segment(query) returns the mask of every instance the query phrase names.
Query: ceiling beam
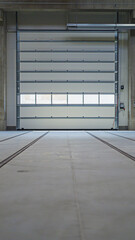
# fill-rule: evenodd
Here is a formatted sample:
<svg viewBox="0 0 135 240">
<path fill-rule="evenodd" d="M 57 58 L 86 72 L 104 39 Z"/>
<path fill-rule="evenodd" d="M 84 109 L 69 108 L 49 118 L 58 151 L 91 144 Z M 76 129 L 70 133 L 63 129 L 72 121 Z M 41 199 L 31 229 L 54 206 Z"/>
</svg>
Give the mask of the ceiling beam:
<svg viewBox="0 0 135 240">
<path fill-rule="evenodd" d="M 109 0 L 111 1 L 105 0 L 94 0 L 96 1 L 90 0 L 54 0 L 50 1 L 36 0 L 35 1 L 31 0 L 0 0 L 0 7 L 1 9 L 14 11 L 18 10 L 36 10 L 55 9 L 78 9 L 97 10 L 108 10 L 106 9 L 114 10 L 118 9 L 119 10 L 130 10 L 135 9 L 135 1 L 133 0 Z"/>
</svg>

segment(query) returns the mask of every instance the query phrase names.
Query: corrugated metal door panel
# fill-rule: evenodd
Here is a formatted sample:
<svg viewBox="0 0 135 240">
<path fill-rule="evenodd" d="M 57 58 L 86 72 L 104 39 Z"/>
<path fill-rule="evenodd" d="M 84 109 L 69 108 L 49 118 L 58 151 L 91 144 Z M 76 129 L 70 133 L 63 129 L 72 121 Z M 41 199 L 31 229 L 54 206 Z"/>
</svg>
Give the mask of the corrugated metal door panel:
<svg viewBox="0 0 135 240">
<path fill-rule="evenodd" d="M 110 129 L 112 125 L 112 119 L 90 119 L 92 120 L 86 119 L 81 119 L 81 122 L 80 119 L 28 119 L 26 120 L 22 119 L 20 123 L 20 128 L 29 129 L 79 129 Z"/>
<path fill-rule="evenodd" d="M 34 51 L 35 52 L 31 52 L 27 51 L 29 52 L 20 52 L 20 60 L 23 61 L 52 61 L 64 61 L 68 60 L 77 61 L 86 59 L 84 60 L 87 61 L 113 61 L 115 60 L 115 56 L 114 52 L 104 52 L 104 54 L 101 53 L 103 52 L 94 52 L 88 53 L 90 52 L 84 52 L 82 51 L 80 55 L 80 52 L 71 52 L 65 51 L 64 54 L 60 52 L 45 52 L 47 53 L 42 52 L 38 52 Z"/>
<path fill-rule="evenodd" d="M 30 117 L 52 117 L 50 116 L 57 117 L 68 117 L 66 116 L 73 117 L 110 117 L 114 117 L 115 112 L 115 108 L 113 107 L 105 107 L 107 108 L 101 107 L 62 107 L 44 107 L 46 108 L 39 106 L 41 107 L 21 107 L 20 110 L 20 116 L 23 117 L 27 118 Z"/>
<path fill-rule="evenodd" d="M 52 107 L 46 107 L 48 108 L 40 107 L 21 107 L 20 110 L 20 117 L 28 117 L 26 118 L 31 117 L 35 117 L 33 118 L 38 117 L 51 117 L 52 115 Z"/>
<path fill-rule="evenodd" d="M 108 33 L 98 32 L 93 33 L 89 32 L 56 32 L 42 32 L 38 31 L 28 32 L 23 31 L 19 33 L 19 71 L 20 91 L 19 89 L 18 98 L 25 94 L 26 98 L 32 94 L 35 99 L 34 105 L 31 106 L 28 102 L 23 104 L 18 99 L 18 113 L 20 110 L 20 124 L 19 128 L 34 129 L 93 129 L 108 129 L 117 127 L 114 123 L 115 120 L 117 99 L 116 90 L 116 58 L 117 52 L 116 45 L 115 32 Z M 51 100 L 50 105 L 44 104 L 41 100 L 41 104 L 38 104 L 37 99 L 38 95 L 44 98 L 47 93 Z M 65 105 L 57 104 L 52 100 L 54 94 L 57 94 L 56 99 L 63 95 L 67 102 Z M 83 99 L 87 93 L 90 98 L 89 102 L 94 97 L 99 100 L 93 105 L 91 101 L 88 106 Z M 79 93 L 82 100 L 80 105 L 77 103 L 73 104 L 75 96 L 79 96 Z M 73 102 L 69 106 L 68 97 L 72 93 Z M 115 99 L 114 103 L 109 102 L 113 100 L 105 100 L 107 96 Z M 101 99 L 104 104 L 101 104 Z"/>
<path fill-rule="evenodd" d="M 40 81 L 46 81 L 50 80 L 57 81 L 69 80 L 80 81 L 84 80 L 103 81 L 115 81 L 115 77 L 114 73 L 106 73 L 106 74 L 99 71 L 99 72 L 92 73 L 90 72 L 70 72 L 44 72 L 38 73 L 40 72 L 33 72 L 35 73 L 30 72 L 20 73 L 20 80 L 23 81 L 31 81 L 35 80 Z"/>
<path fill-rule="evenodd" d="M 64 71 L 99 71 L 106 71 L 106 69 L 109 71 L 114 71 L 115 69 L 114 63 L 103 63 L 97 62 L 99 63 L 83 62 L 76 62 L 78 63 L 70 62 L 63 62 L 65 61 L 58 63 L 57 62 L 41 63 L 21 63 L 20 66 L 20 70 L 23 71 L 56 71 L 61 71 L 61 69 Z"/>
<path fill-rule="evenodd" d="M 43 40 L 72 40 L 79 39 L 83 41 L 86 40 L 99 40 L 100 37 L 100 40 L 108 40 L 112 41 L 116 39 L 115 38 L 114 32 L 94 32 L 80 32 L 74 31 L 76 32 L 70 31 L 72 32 L 66 31 L 68 32 L 60 31 L 45 32 L 35 31 L 31 32 L 27 31 L 22 31 L 20 35 L 20 39 L 21 41 L 28 40 L 36 40 L 34 41 Z"/>
<path fill-rule="evenodd" d="M 109 93 L 115 93 L 115 87 L 114 83 L 83 83 L 81 82 L 77 84 L 75 83 L 35 83 L 31 82 L 33 83 L 21 83 L 20 86 L 20 91 L 23 92 L 27 93 L 44 92 L 48 93 L 53 92 L 71 92 L 69 93 L 76 92 L 81 92 L 90 93 L 88 92 L 94 93 L 98 92 Z"/>
</svg>

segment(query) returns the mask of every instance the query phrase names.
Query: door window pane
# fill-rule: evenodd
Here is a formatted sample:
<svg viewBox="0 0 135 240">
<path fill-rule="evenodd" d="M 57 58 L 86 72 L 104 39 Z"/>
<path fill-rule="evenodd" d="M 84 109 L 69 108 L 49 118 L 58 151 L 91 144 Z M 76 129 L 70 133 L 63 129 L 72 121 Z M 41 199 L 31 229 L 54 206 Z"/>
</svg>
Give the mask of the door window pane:
<svg viewBox="0 0 135 240">
<path fill-rule="evenodd" d="M 85 94 L 84 97 L 84 104 L 98 104 L 98 94 Z"/>
<path fill-rule="evenodd" d="M 35 104 L 35 94 L 21 94 L 20 97 L 20 103 L 23 104 Z"/>
<path fill-rule="evenodd" d="M 51 104 L 51 94 L 37 94 L 37 104 Z"/>
<path fill-rule="evenodd" d="M 67 94 L 53 94 L 52 97 L 52 104 L 67 104 Z"/>
<path fill-rule="evenodd" d="M 100 97 L 100 104 L 114 104 L 114 94 L 101 94 Z"/>
<path fill-rule="evenodd" d="M 68 97 L 68 104 L 83 104 L 83 101 L 82 94 L 69 94 Z"/>
</svg>

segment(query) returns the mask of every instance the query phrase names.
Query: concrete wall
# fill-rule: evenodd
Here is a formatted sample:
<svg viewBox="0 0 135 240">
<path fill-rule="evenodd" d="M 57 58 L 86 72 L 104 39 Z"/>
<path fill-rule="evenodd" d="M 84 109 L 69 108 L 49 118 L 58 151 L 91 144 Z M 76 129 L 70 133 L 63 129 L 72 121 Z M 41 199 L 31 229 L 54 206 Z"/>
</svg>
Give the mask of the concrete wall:
<svg viewBox="0 0 135 240">
<path fill-rule="evenodd" d="M 0 0 L 0 8 L 7 10 L 17 11 L 20 10 L 20 11 L 25 10 L 36 10 L 55 9 L 89 9 L 93 10 L 97 9 L 99 10 L 104 9 L 108 10 L 109 9 L 117 10 L 115 9 L 126 9 L 130 10 L 131 9 L 135 9 L 135 4 L 134 0 L 129 0 L 131 1 L 125 0 L 93 0 L 78 0 L 80 1 L 74 0 L 52 0 L 45 1 L 39 0 L 32 1 L 34 0 L 25 1 L 27 0 L 4 0 L 6 1 Z"/>
<path fill-rule="evenodd" d="M 6 117 L 7 112 L 6 105 L 6 83 L 7 85 L 6 78 L 6 16 L 7 15 L 3 14 L 3 21 L 0 22 L 0 130 L 5 130 L 6 128 L 6 123 L 7 115 Z"/>
<path fill-rule="evenodd" d="M 57 11 L 55 12 L 51 11 L 49 12 L 41 12 L 43 13 L 36 12 L 35 14 L 32 12 L 20 13 L 19 23 L 22 28 L 32 28 L 36 26 L 41 28 L 52 29 L 65 29 L 67 21 L 70 22 L 76 21 L 83 22 L 93 22 L 97 21 L 97 24 L 102 18 L 102 22 L 108 23 L 116 20 L 114 13 L 109 19 L 109 13 L 104 14 L 104 19 L 103 17 L 103 13 L 98 14 L 94 13 L 91 14 L 85 13 L 85 19 L 83 13 L 77 13 L 73 11 L 67 14 L 66 10 L 61 12 Z M 15 33 L 16 27 L 15 22 L 16 20 L 15 13 L 8 12 L 7 17 L 8 26 L 7 31 L 7 40 L 8 44 L 7 46 L 8 50 L 7 59 L 7 90 L 8 94 L 7 99 L 7 126 L 16 126 L 16 92 L 15 88 L 16 84 L 16 31 Z M 124 90 L 120 90 L 120 94 L 119 101 L 125 103 L 125 111 L 120 109 L 119 117 L 119 121 L 120 127 L 124 128 L 128 126 L 128 111 L 129 113 L 128 106 L 129 105 L 128 98 L 128 32 L 124 32 L 119 35 L 120 42 L 119 43 L 119 86 L 124 84 Z M 127 15 L 121 14 L 120 19 L 122 21 L 127 21 Z M 100 18 L 96 17 L 100 15 Z"/>
</svg>

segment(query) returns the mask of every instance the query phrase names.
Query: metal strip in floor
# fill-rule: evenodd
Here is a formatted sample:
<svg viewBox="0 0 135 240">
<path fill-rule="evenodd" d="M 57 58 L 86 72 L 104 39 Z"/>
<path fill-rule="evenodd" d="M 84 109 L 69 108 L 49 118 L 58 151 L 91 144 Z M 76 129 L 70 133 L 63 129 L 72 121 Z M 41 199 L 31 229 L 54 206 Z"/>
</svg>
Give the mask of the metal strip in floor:
<svg viewBox="0 0 135 240">
<path fill-rule="evenodd" d="M 6 164 L 16 157 L 17 156 L 19 155 L 31 146 L 42 138 L 50 132 L 47 132 L 45 133 L 28 144 L 26 145 L 25 146 L 14 153 L 0 162 L 0 168 L 1 168 Z"/>
<path fill-rule="evenodd" d="M 23 133 L 9 137 L 4 139 L 0 140 L 0 143 L 6 141 L 20 136 L 23 135 L 30 133 L 32 131 L 28 131 L 28 132 Z"/>
<path fill-rule="evenodd" d="M 124 136 L 110 132 L 106 132 L 108 133 L 118 137 L 120 137 L 128 140 L 135 141 L 135 139 L 134 139 Z"/>
<path fill-rule="evenodd" d="M 101 142 L 110 147 L 116 151 L 120 153 L 133 161 L 135 161 L 135 157 L 118 148 L 119 147 L 115 147 L 115 146 L 100 138 L 91 133 L 87 132 L 86 133 L 88 134 Z"/>
</svg>

